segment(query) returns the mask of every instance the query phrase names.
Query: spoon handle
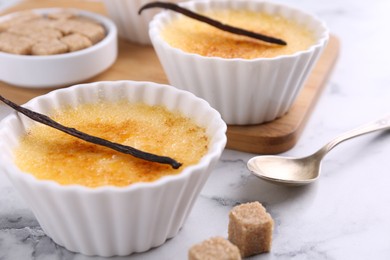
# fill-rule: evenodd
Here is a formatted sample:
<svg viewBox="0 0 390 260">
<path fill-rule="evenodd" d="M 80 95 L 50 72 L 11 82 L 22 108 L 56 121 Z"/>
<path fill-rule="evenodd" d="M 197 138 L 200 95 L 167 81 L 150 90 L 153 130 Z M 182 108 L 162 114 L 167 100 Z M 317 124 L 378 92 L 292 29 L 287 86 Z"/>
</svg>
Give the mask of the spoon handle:
<svg viewBox="0 0 390 260">
<path fill-rule="evenodd" d="M 383 118 L 351 130 L 337 137 L 328 143 L 322 148 L 317 152 L 317 153 L 321 154 L 321 158 L 322 157 L 337 145 L 344 141 L 358 136 L 376 131 L 388 129 L 390 129 L 390 115 L 387 116 Z"/>
</svg>

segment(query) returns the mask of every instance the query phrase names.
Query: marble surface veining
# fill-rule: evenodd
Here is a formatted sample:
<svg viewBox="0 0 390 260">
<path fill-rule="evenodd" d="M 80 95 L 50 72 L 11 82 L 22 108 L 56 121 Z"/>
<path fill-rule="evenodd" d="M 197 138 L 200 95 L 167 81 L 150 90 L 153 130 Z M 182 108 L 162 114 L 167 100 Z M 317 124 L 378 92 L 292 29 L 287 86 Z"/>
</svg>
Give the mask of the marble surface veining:
<svg viewBox="0 0 390 260">
<path fill-rule="evenodd" d="M 228 213 L 231 208 L 239 203 L 257 200 L 264 204 L 275 220 L 275 226 L 272 251 L 249 259 L 390 259 L 390 132 L 378 132 L 352 140 L 337 147 L 324 159 L 321 178 L 311 186 L 297 187 L 283 187 L 267 183 L 251 175 L 246 168 L 246 161 L 254 155 L 225 149 L 220 161 L 206 184 L 184 226 L 177 236 L 159 247 L 145 253 L 112 259 L 186 259 L 189 246 L 213 236 L 227 236 Z M 340 56 L 336 67 L 300 139 L 295 147 L 283 154 L 290 156 L 299 156 L 313 152 L 332 138 L 345 131 L 390 113 L 390 53 L 389 48 L 390 0 L 348 0 L 338 1 L 282 0 L 278 2 L 291 4 L 311 12 L 326 21 L 332 33 L 338 36 L 342 44 Z M 99 259 L 98 257 L 88 257 L 70 252 L 54 243 L 44 234 L 34 216 L 13 188 L 6 177 L 0 174 L 0 260 L 17 259 L 62 259 L 66 260 Z M 0 105 L 0 117 L 4 116 L 9 110 Z"/>
</svg>

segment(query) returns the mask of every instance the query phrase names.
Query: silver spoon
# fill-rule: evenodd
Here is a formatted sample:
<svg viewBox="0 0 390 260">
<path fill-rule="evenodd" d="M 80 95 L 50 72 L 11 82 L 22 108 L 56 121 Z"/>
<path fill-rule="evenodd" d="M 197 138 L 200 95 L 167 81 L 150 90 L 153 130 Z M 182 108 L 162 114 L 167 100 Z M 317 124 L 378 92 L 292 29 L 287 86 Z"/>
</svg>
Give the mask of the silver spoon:
<svg viewBox="0 0 390 260">
<path fill-rule="evenodd" d="M 288 185 L 299 185 L 308 184 L 314 181 L 319 177 L 321 165 L 321 161 L 327 153 L 337 145 L 344 141 L 361 135 L 380 130 L 390 129 L 390 115 L 386 117 L 342 134 L 331 141 L 312 155 L 300 158 L 293 158 L 277 156 L 257 156 L 250 159 L 247 164 L 248 169 L 255 175 L 260 178 L 274 183 L 278 183 Z"/>
</svg>

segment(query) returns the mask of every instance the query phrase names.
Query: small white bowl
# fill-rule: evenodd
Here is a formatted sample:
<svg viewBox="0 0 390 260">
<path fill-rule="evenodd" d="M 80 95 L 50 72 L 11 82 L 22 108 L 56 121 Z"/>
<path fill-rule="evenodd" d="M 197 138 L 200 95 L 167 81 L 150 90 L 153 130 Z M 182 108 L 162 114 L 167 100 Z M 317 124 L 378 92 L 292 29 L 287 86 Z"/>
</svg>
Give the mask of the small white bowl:
<svg viewBox="0 0 390 260">
<path fill-rule="evenodd" d="M 164 105 L 171 111 L 178 111 L 190 118 L 197 124 L 205 128 L 210 140 L 208 152 L 201 159 L 198 164 L 186 167 L 180 174 L 167 176 L 150 183 L 138 183 L 125 187 L 102 186 L 94 189 L 78 185 L 63 186 L 53 181 L 35 179 L 33 175 L 22 172 L 14 163 L 13 151 L 21 138 L 35 122 L 15 112 L 0 122 L 0 164 L 8 177 L 33 211 L 44 232 L 57 243 L 72 251 L 90 255 L 109 256 L 130 254 L 134 252 L 142 252 L 161 245 L 169 238 L 174 237 L 182 226 L 213 167 L 217 162 L 226 144 L 226 125 L 217 111 L 209 106 L 207 102 L 186 91 L 179 90 L 171 86 L 145 82 L 118 81 L 116 82 L 99 82 L 79 85 L 53 91 L 48 94 L 32 99 L 25 106 L 38 112 L 48 115 L 54 110 L 85 103 L 95 103 L 102 100 L 115 101 L 127 99 L 131 102 L 143 102 L 150 105 Z"/>
<path fill-rule="evenodd" d="M 162 38 L 161 31 L 170 21 L 177 19 L 180 15 L 171 11 L 165 11 L 156 15 L 150 24 L 149 33 L 154 47 L 171 85 L 191 92 L 209 102 L 211 106 L 217 109 L 221 114 L 226 123 L 234 125 L 245 125 L 258 124 L 273 120 L 284 115 L 292 105 L 322 51 L 326 45 L 329 37 L 328 30 L 323 22 L 315 17 L 300 10 L 284 5 L 258 0 L 215 0 L 211 1 L 200 0 L 184 2 L 179 4 L 196 12 L 203 12 L 208 10 L 231 9 L 258 11 L 291 19 L 313 31 L 317 41 L 309 49 L 289 55 L 284 55 L 271 58 L 258 58 L 252 59 L 208 57 L 186 52 L 180 49 L 173 47 Z"/>
<path fill-rule="evenodd" d="M 80 16 L 89 18 L 103 25 L 106 31 L 106 35 L 104 39 L 90 47 L 78 51 L 62 54 L 43 56 L 19 55 L 0 52 L 0 80 L 12 85 L 28 88 L 52 88 L 66 86 L 84 81 L 102 72 L 111 66 L 115 61 L 117 57 L 117 29 L 114 23 L 110 19 L 98 14 L 86 11 L 75 9 L 66 9 Z M 34 9 L 30 11 L 40 14 L 45 14 L 59 12 L 65 9 L 61 8 L 49 8 L 45 9 Z M 0 22 L 6 21 L 18 14 L 12 13 L 7 15 L 0 17 Z"/>
<path fill-rule="evenodd" d="M 118 29 L 119 36 L 129 41 L 145 45 L 151 45 L 151 43 L 148 32 L 148 26 L 154 15 L 161 10 L 156 9 L 152 10 L 146 10 L 139 15 L 138 12 L 141 7 L 145 4 L 155 1 L 151 0 L 104 0 L 105 5 L 108 13 L 110 17 L 115 23 Z M 185 0 L 172 0 L 169 2 L 173 2 L 177 3 Z"/>
</svg>

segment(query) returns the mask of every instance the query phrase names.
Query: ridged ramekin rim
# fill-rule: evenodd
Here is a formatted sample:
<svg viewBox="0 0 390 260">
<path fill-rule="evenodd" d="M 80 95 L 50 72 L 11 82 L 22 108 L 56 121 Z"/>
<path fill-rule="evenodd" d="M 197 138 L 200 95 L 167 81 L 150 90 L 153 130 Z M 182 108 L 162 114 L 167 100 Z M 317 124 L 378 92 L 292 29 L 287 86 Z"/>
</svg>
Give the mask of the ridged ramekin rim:
<svg viewBox="0 0 390 260">
<path fill-rule="evenodd" d="M 209 149 L 208 153 L 202 157 L 198 164 L 188 166 L 179 174 L 165 176 L 153 182 L 149 182 L 135 183 L 125 187 L 109 186 L 101 186 L 93 188 L 77 184 L 67 185 L 62 185 L 52 180 L 41 180 L 30 174 L 22 171 L 12 162 L 8 162 L 0 152 L 0 159 L 3 168 L 7 175 L 12 175 L 11 180 L 15 177 L 19 178 L 37 187 L 56 189 L 63 192 L 78 192 L 95 193 L 116 192 L 121 193 L 132 192 L 136 192 L 139 190 L 157 188 L 171 182 L 179 181 L 186 178 L 197 172 L 207 170 L 210 165 L 214 161 L 218 160 L 224 149 L 227 141 L 226 133 L 227 129 L 227 125 L 222 119 L 220 113 L 209 105 L 208 102 L 187 91 L 181 90 L 165 84 L 160 84 L 152 82 L 142 81 L 120 80 L 122 81 L 103 81 L 83 84 L 79 84 L 66 88 L 54 90 L 46 94 L 34 98 L 22 106 L 28 107 L 43 98 L 48 98 L 56 93 L 61 92 L 73 91 L 74 89 L 86 86 L 95 86 L 99 84 L 110 84 L 114 82 L 118 84 L 125 82 L 133 84 L 150 84 L 154 86 L 167 87 L 176 92 L 187 96 L 188 98 L 195 99 L 207 106 L 210 112 L 214 114 L 213 118 L 220 120 L 215 140 Z M 16 112 L 13 112 L 0 122 L 0 131 L 7 131 L 2 128 L 11 120 L 19 120 Z M 0 148 L 2 145 L 0 140 L 0 142 Z"/>
<path fill-rule="evenodd" d="M 225 58 L 213 56 L 205 56 L 195 53 L 190 53 L 175 47 L 173 47 L 164 40 L 161 36 L 159 27 L 163 26 L 164 22 L 162 20 L 163 17 L 171 17 L 173 14 L 168 10 L 163 11 L 155 15 L 149 25 L 149 35 L 153 45 L 157 44 L 161 46 L 165 49 L 180 55 L 182 55 L 196 59 L 208 61 L 233 62 L 240 62 L 253 63 L 267 61 L 277 61 L 285 59 L 291 59 L 301 55 L 314 52 L 316 49 L 323 48 L 329 40 L 329 30 L 324 21 L 320 19 L 315 15 L 298 8 L 289 5 L 267 1 L 261 0 L 251 0 L 251 2 L 255 2 L 258 4 L 266 4 L 280 7 L 288 9 L 292 11 L 298 12 L 309 17 L 314 21 L 316 21 L 323 30 L 322 34 L 318 38 L 317 42 L 305 50 L 298 51 L 291 54 L 279 55 L 275 57 L 265 58 L 265 57 L 249 59 L 241 58 Z M 211 1 L 207 0 L 191 0 L 185 2 L 179 3 L 180 6 L 192 8 L 193 5 L 208 4 L 215 4 L 215 2 L 230 2 L 233 0 L 215 0 Z"/>
</svg>

